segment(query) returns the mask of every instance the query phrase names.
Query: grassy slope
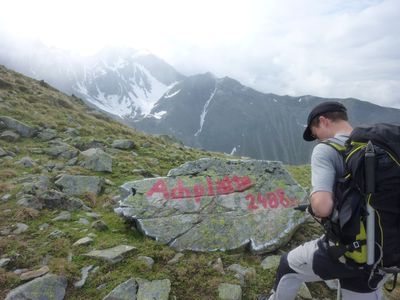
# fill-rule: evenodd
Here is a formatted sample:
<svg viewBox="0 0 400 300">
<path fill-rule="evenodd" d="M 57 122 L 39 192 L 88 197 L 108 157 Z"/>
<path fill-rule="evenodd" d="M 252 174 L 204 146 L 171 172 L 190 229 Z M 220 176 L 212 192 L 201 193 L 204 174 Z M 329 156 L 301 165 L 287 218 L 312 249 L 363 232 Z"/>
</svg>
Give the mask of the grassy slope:
<svg viewBox="0 0 400 300">
<path fill-rule="evenodd" d="M 182 260 L 176 265 L 167 265 L 167 261 L 176 254 L 173 250 L 139 234 L 113 212 L 113 196 L 118 195 L 118 186 L 126 181 L 140 179 L 140 175 L 132 173 L 132 169 L 144 169 L 154 174 L 166 175 L 169 170 L 187 161 L 205 157 L 222 157 L 226 155 L 185 148 L 168 142 L 160 138 L 146 135 L 113 121 L 89 108 L 79 99 L 67 96 L 44 84 L 8 70 L 0 66 L 0 115 L 8 115 L 33 126 L 44 126 L 56 129 L 64 140 L 70 137 L 63 133 L 67 128 L 78 128 L 81 136 L 80 141 L 68 140 L 69 144 L 78 143 L 84 144 L 95 139 L 109 145 L 116 138 L 125 138 L 133 140 L 138 147 L 135 151 L 138 155 L 134 156 L 128 151 L 115 151 L 112 174 L 97 174 L 112 181 L 116 185 L 108 187 L 99 197 L 88 196 L 81 199 L 96 212 L 100 214 L 110 229 L 102 232 L 95 232 L 97 236 L 92 246 L 76 248 L 71 246 L 75 241 L 95 231 L 88 226 L 73 222 L 85 216 L 84 212 L 74 212 L 72 222 L 55 222 L 51 221 L 60 211 L 43 210 L 39 212 L 17 206 L 15 196 L 22 187 L 16 180 L 31 173 L 41 173 L 40 167 L 28 169 L 16 166 L 14 162 L 25 156 L 30 156 L 43 166 L 46 162 L 65 163 L 65 160 L 55 160 L 45 155 L 34 154 L 30 151 L 35 148 L 46 148 L 47 144 L 34 139 L 24 139 L 12 144 L 0 140 L 0 147 L 18 153 L 14 161 L 0 161 L 0 196 L 6 193 L 12 193 L 12 199 L 5 203 L 0 202 L 0 230 L 18 222 L 22 222 L 30 226 L 26 233 L 15 236 L 0 237 L 0 256 L 12 258 L 11 267 L 34 269 L 40 267 L 45 259 L 53 273 L 66 275 L 69 281 L 66 299 L 101 299 L 118 284 L 133 276 L 149 279 L 160 279 L 169 278 L 172 283 L 171 296 L 175 296 L 179 299 L 217 299 L 217 286 L 222 282 L 238 283 L 231 273 L 223 275 L 209 267 L 209 262 L 221 256 L 225 268 L 234 263 L 256 267 L 257 277 L 243 289 L 243 299 L 256 299 L 256 295 L 268 293 L 273 283 L 274 275 L 261 269 L 260 263 L 264 257 L 243 253 L 197 253 L 187 252 Z M 127 244 L 137 247 L 137 251 L 119 264 L 110 265 L 78 255 L 93 249 L 100 249 L 115 246 L 120 244 Z M 21 284 L 19 278 L 12 273 L 0 268 L 0 298 L 4 298 L 9 290 Z M 295 235 L 293 241 L 283 250 L 287 250 L 304 240 L 319 234 L 321 230 L 313 224 L 303 225 Z M 72 283 L 80 279 L 80 269 L 91 264 L 100 266 L 99 272 L 90 275 L 84 287 L 79 290 L 72 288 Z M 309 166 L 287 167 L 295 178 L 306 187 L 309 181 Z M 331 293 L 321 284 L 313 284 L 310 289 L 316 298 L 333 297 Z M 155 261 L 155 267 L 150 271 L 134 258 L 138 255 L 151 256 Z M 67 173 L 96 175 L 97 173 L 75 166 L 66 168 Z M 56 229 L 62 230 L 65 234 L 61 239 L 49 239 L 48 234 Z M 50 224 L 49 229 L 41 230 L 37 227 L 44 223 Z M 54 171 L 47 176 L 54 178 L 58 173 Z M 105 288 L 99 290 L 95 287 L 106 283 Z M 72 261 L 67 260 L 72 252 Z M 141 147 L 146 142 L 149 147 Z"/>
</svg>

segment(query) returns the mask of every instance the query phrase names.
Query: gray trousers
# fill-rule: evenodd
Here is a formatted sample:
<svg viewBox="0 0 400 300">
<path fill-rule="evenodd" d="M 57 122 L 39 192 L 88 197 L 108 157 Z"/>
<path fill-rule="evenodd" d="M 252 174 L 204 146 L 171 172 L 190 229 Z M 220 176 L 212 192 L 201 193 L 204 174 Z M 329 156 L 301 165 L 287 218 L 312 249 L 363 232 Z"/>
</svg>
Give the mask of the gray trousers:
<svg viewBox="0 0 400 300">
<path fill-rule="evenodd" d="M 384 299 L 382 291 L 382 287 L 385 281 L 384 279 L 380 280 L 376 290 L 371 290 L 368 286 L 368 274 L 363 271 L 355 270 L 340 262 L 331 259 L 323 247 L 321 247 L 322 239 L 320 238 L 306 243 L 292 250 L 286 255 L 282 256 L 277 273 L 277 281 L 274 288 L 274 293 L 270 296 L 269 300 L 294 300 L 300 287 L 303 282 L 311 282 L 335 279 L 339 279 L 341 286 L 342 299 L 349 300 L 379 300 Z"/>
</svg>

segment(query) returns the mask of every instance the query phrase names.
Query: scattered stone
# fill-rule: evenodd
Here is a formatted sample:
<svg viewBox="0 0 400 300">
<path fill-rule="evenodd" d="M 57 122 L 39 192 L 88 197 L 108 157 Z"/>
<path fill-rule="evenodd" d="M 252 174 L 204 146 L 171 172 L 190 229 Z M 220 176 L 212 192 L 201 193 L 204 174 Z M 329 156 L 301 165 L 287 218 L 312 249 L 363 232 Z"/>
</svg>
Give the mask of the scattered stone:
<svg viewBox="0 0 400 300">
<path fill-rule="evenodd" d="M 17 227 L 12 233 L 16 235 L 18 235 L 27 231 L 29 227 L 29 226 L 23 223 L 17 223 L 16 226 Z"/>
<path fill-rule="evenodd" d="M 40 154 L 38 155 L 43 154 L 45 153 L 44 149 L 40 148 L 32 148 L 29 150 L 31 154 Z"/>
<path fill-rule="evenodd" d="M 8 130 L 4 131 L 0 134 L 0 139 L 4 140 L 8 142 L 15 142 L 19 140 L 20 139 L 20 135 L 12 131 Z"/>
<path fill-rule="evenodd" d="M 0 147 L 0 157 L 3 157 L 8 155 L 8 151 L 7 153 L 3 148 Z"/>
<path fill-rule="evenodd" d="M 87 212 L 86 215 L 91 218 L 94 219 L 98 219 L 102 216 L 94 212 Z"/>
<path fill-rule="evenodd" d="M 9 292 L 5 300 L 10 300 L 33 299 L 45 299 L 60 300 L 64 299 L 66 287 L 67 287 L 67 280 L 65 277 L 49 274 L 42 277 L 37 278 L 31 281 L 20 286 Z"/>
<path fill-rule="evenodd" d="M 177 253 L 172 259 L 167 262 L 167 264 L 172 265 L 172 264 L 176 264 L 184 255 L 183 253 Z"/>
<path fill-rule="evenodd" d="M 77 241 L 72 245 L 74 246 L 85 246 L 91 244 L 93 241 L 93 239 L 89 237 L 86 237 L 82 238 Z"/>
<path fill-rule="evenodd" d="M 43 223 L 45 224 L 41 224 L 39 227 L 40 232 L 41 231 L 45 230 L 49 228 L 49 224 L 47 223 Z"/>
<path fill-rule="evenodd" d="M 79 152 L 78 150 L 71 146 L 65 143 L 58 141 L 51 141 L 52 145 L 51 147 L 44 150 L 45 153 L 50 156 L 54 158 L 60 158 L 71 159 L 77 156 L 78 156 Z"/>
<path fill-rule="evenodd" d="M 9 258 L 1 258 L 0 261 L 0 268 L 4 268 L 5 267 L 10 263 L 11 259 Z"/>
<path fill-rule="evenodd" d="M 102 186 L 104 181 L 100 177 L 94 176 L 70 175 L 62 175 L 55 183 L 62 191 L 68 195 L 82 195 L 86 193 L 93 193 L 97 195 L 100 193 Z"/>
<path fill-rule="evenodd" d="M 167 300 L 169 299 L 169 295 L 171 288 L 171 283 L 169 279 L 165 279 L 163 280 L 159 280 L 139 282 L 139 289 L 137 295 L 137 299 L 140 300 L 152 299 L 163 300 Z"/>
<path fill-rule="evenodd" d="M 221 258 L 217 258 L 215 262 L 212 264 L 212 268 L 218 272 L 222 274 L 226 274 L 225 273 L 223 265 Z"/>
<path fill-rule="evenodd" d="M 77 221 L 81 224 L 85 225 L 89 225 L 91 223 L 85 218 L 79 218 L 79 221 Z"/>
<path fill-rule="evenodd" d="M 29 271 L 29 269 L 25 268 L 21 268 L 23 269 L 17 269 L 12 272 L 16 275 L 21 275 L 21 274 Z"/>
<path fill-rule="evenodd" d="M 70 221 L 71 219 L 71 213 L 67 211 L 62 211 L 58 216 L 52 219 L 52 221 Z"/>
<path fill-rule="evenodd" d="M 82 162 L 82 166 L 90 170 L 102 172 L 112 172 L 112 160 L 111 156 L 106 153 L 102 150 L 98 148 L 92 148 L 90 149 L 80 153 L 86 157 L 83 163 Z"/>
<path fill-rule="evenodd" d="M 139 256 L 136 258 L 140 261 L 144 262 L 149 270 L 151 270 L 152 269 L 154 265 L 154 261 L 151 257 L 143 256 Z"/>
<path fill-rule="evenodd" d="M 11 194 L 6 194 L 2 196 L 1 199 L 3 202 L 7 202 L 12 196 Z"/>
<path fill-rule="evenodd" d="M 32 271 L 29 271 L 21 274 L 20 277 L 21 280 L 24 281 L 30 280 L 35 278 L 40 277 L 48 273 L 49 271 L 49 270 L 48 266 L 44 266 L 40 268 L 40 269 Z"/>
<path fill-rule="evenodd" d="M 49 234 L 49 238 L 56 239 L 60 238 L 60 237 L 64 236 L 64 232 L 61 232 L 63 231 L 56 229 L 58 230 L 55 230 Z"/>
<path fill-rule="evenodd" d="M 0 121 L 4 123 L 7 128 L 14 130 L 19 133 L 22 137 L 31 137 L 35 135 L 37 131 L 33 128 L 19 121 L 7 116 L 0 116 Z"/>
<path fill-rule="evenodd" d="M 24 167 L 26 168 L 30 168 L 35 166 L 37 164 L 29 157 L 23 157 L 19 162 L 18 160 L 18 164 L 19 164 Z"/>
<path fill-rule="evenodd" d="M 76 157 L 71 159 L 65 164 L 68 166 L 74 166 L 76 165 L 78 161 L 78 157 Z"/>
<path fill-rule="evenodd" d="M 301 298 L 302 299 L 308 299 L 312 300 L 313 298 L 308 288 L 304 282 L 303 282 L 300 287 L 298 294 Z"/>
<path fill-rule="evenodd" d="M 278 267 L 280 260 L 281 256 L 277 255 L 273 255 L 266 257 L 261 263 L 261 268 L 262 266 L 263 270 L 276 270 Z"/>
<path fill-rule="evenodd" d="M 47 128 L 40 132 L 39 133 L 37 137 L 42 141 L 48 141 L 56 138 L 57 136 L 57 131 L 53 129 L 51 129 Z"/>
<path fill-rule="evenodd" d="M 11 234 L 11 229 L 9 228 L 5 228 L 1 230 L 0 231 L 0 235 L 2 236 L 6 236 Z"/>
<path fill-rule="evenodd" d="M 93 265 L 90 265 L 81 269 L 81 279 L 78 281 L 74 283 L 74 287 L 77 288 L 82 288 L 86 281 L 90 271 L 93 269 Z"/>
<path fill-rule="evenodd" d="M 242 290 L 240 286 L 238 285 L 231 284 L 227 283 L 221 283 L 218 288 L 219 295 L 219 299 L 224 300 L 241 300 L 242 298 Z"/>
<path fill-rule="evenodd" d="M 134 151 L 132 151 L 131 154 L 136 157 L 139 155 Z"/>
<path fill-rule="evenodd" d="M 108 226 L 101 220 L 97 220 L 92 223 L 91 227 L 98 231 L 104 231 L 108 230 Z"/>
<path fill-rule="evenodd" d="M 237 278 L 240 280 L 241 286 L 245 286 L 247 282 L 249 282 L 255 279 L 256 277 L 256 273 L 255 268 L 252 267 L 246 268 L 238 264 L 233 264 L 226 269 L 229 271 L 231 271 L 236 273 L 235 276 Z"/>
<path fill-rule="evenodd" d="M 138 289 L 138 284 L 135 280 L 135 279 L 132 278 L 128 280 L 119 285 L 114 289 L 106 296 L 102 299 L 105 300 L 134 300 L 138 299 L 136 297 Z M 98 289 L 105 288 L 100 286 L 96 288 Z"/>
<path fill-rule="evenodd" d="M 114 140 L 111 146 L 114 148 L 115 148 L 123 150 L 129 150 L 135 148 L 135 145 L 133 141 L 129 140 Z"/>
<path fill-rule="evenodd" d="M 161 177 L 128 182 L 121 186 L 121 199 L 115 211 L 126 219 L 136 221 L 138 229 L 144 234 L 179 251 L 187 250 L 196 251 L 211 251 L 244 250 L 248 248 L 254 253 L 262 253 L 274 251 L 288 242 L 295 231 L 308 217 L 291 208 L 306 201 L 307 195 L 306 191 L 296 183 L 279 162 L 256 160 L 230 160 L 215 158 L 207 158 L 187 163 L 176 169 L 171 170 L 166 177 Z"/>
<path fill-rule="evenodd" d="M 97 290 L 101 290 L 107 287 L 107 283 L 104 283 L 96 287 Z M 108 298 L 107 299 L 113 300 L 117 300 L 121 299 L 119 298 L 115 296 L 116 297 Z M 128 294 L 129 296 L 132 295 L 130 292 Z M 102 298 L 105 299 L 107 298 Z M 133 297 L 132 299 L 134 299 Z M 131 300 L 130 298 L 129 300 Z"/>
<path fill-rule="evenodd" d="M 101 250 L 94 250 L 84 255 L 89 257 L 102 259 L 112 264 L 119 262 L 123 259 L 123 256 L 137 249 L 135 247 L 126 245 L 120 245 L 115 247 L 107 249 Z"/>
</svg>

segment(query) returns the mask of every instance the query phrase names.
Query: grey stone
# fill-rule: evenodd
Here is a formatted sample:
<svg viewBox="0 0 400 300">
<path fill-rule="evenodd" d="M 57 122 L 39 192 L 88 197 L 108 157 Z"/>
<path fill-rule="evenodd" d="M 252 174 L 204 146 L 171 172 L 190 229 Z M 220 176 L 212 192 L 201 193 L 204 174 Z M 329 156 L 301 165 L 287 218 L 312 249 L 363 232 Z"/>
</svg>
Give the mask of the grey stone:
<svg viewBox="0 0 400 300">
<path fill-rule="evenodd" d="M 139 289 L 137 295 L 137 300 L 145 300 L 149 299 L 158 300 L 167 300 L 169 299 L 169 295 L 171 288 L 171 283 L 169 279 L 166 279 L 162 280 L 156 280 L 148 282 L 147 281 L 143 282 L 139 282 Z"/>
<path fill-rule="evenodd" d="M 53 139 L 57 137 L 57 131 L 53 129 L 51 129 L 47 128 L 40 132 L 39 133 L 37 137 L 42 141 L 48 141 Z"/>
<path fill-rule="evenodd" d="M 79 218 L 78 222 L 81 224 L 85 225 L 89 225 L 90 224 L 89 220 L 88 220 L 85 218 Z"/>
<path fill-rule="evenodd" d="M 55 230 L 49 234 L 49 238 L 56 239 L 57 239 L 65 235 L 64 232 L 63 232 L 60 230 L 57 229 Z"/>
<path fill-rule="evenodd" d="M 12 196 L 11 194 L 6 194 L 2 196 L 1 199 L 3 202 L 7 202 Z"/>
<path fill-rule="evenodd" d="M 44 266 L 39 269 L 32 271 L 25 272 L 20 275 L 20 278 L 23 282 L 24 281 L 30 280 L 35 278 L 40 277 L 46 274 L 50 271 L 48 267 L 49 266 Z"/>
<path fill-rule="evenodd" d="M 29 157 L 24 157 L 19 161 L 17 162 L 22 166 L 26 168 L 30 168 L 35 166 L 37 164 Z"/>
<path fill-rule="evenodd" d="M 266 257 L 261 263 L 261 267 L 265 270 L 276 270 L 279 264 L 281 256 L 277 255 L 273 255 Z"/>
<path fill-rule="evenodd" d="M 18 235 L 27 231 L 29 227 L 29 226 L 23 223 L 17 223 L 16 225 L 16 229 L 14 229 L 12 233 L 16 235 Z"/>
<path fill-rule="evenodd" d="M 174 264 L 178 263 L 179 261 L 184 255 L 183 253 L 177 253 L 172 259 L 167 262 L 167 264 L 171 265 Z"/>
<path fill-rule="evenodd" d="M 93 268 L 93 265 L 90 265 L 81 269 L 81 279 L 78 281 L 74 283 L 74 287 L 77 288 L 82 288 L 86 281 L 88 277 L 89 273 Z"/>
<path fill-rule="evenodd" d="M 21 268 L 23 269 L 17 269 L 12 272 L 16 275 L 21 275 L 21 274 L 29 271 L 29 269 L 25 268 Z"/>
<path fill-rule="evenodd" d="M 70 221 L 71 219 L 71 213 L 67 211 L 62 211 L 58 216 L 52 219 L 52 221 Z"/>
<path fill-rule="evenodd" d="M 93 148 L 80 153 L 85 157 L 85 159 L 82 165 L 82 166 L 90 170 L 102 172 L 112 172 L 112 160 L 111 156 L 106 153 L 102 150 L 98 148 Z"/>
<path fill-rule="evenodd" d="M 225 273 L 223 265 L 221 258 L 217 258 L 215 262 L 212 263 L 212 268 L 218 272 L 222 274 L 226 274 Z"/>
<path fill-rule="evenodd" d="M 135 148 L 135 145 L 133 141 L 129 140 L 114 140 L 111 146 L 114 148 L 115 148 L 123 150 L 129 150 Z"/>
<path fill-rule="evenodd" d="M 40 232 L 41 231 L 45 230 L 49 228 L 49 224 L 47 223 L 43 223 L 45 224 L 41 224 L 39 227 Z"/>
<path fill-rule="evenodd" d="M 153 178 L 155 177 L 151 172 L 144 169 L 135 169 L 130 172 L 135 175 L 140 175 L 146 178 Z"/>
<path fill-rule="evenodd" d="M 0 261 L 0 268 L 3 268 L 7 266 L 11 260 L 10 258 L 1 258 Z"/>
<path fill-rule="evenodd" d="M 134 278 L 132 278 L 124 282 L 119 285 L 114 289 L 106 296 L 102 299 L 105 300 L 134 300 L 138 299 L 136 297 L 138 289 L 138 285 Z"/>
<path fill-rule="evenodd" d="M 3 148 L 0 147 L 0 157 L 3 157 L 8 155 L 8 151 L 7 153 Z"/>
<path fill-rule="evenodd" d="M 98 214 L 99 213 L 91 212 L 87 212 L 86 215 L 91 218 L 94 219 L 98 219 L 102 216 Z"/>
<path fill-rule="evenodd" d="M 76 165 L 78 161 L 78 157 L 76 157 L 71 159 L 65 164 L 68 166 L 72 166 Z"/>
<path fill-rule="evenodd" d="M 105 222 L 101 220 L 98 220 L 94 221 L 91 225 L 91 227 L 98 231 L 104 231 L 108 230 L 108 226 L 104 223 Z"/>
<path fill-rule="evenodd" d="M 19 121 L 7 116 L 0 116 L 0 120 L 6 127 L 7 128 L 14 130 L 19 133 L 22 137 L 30 137 L 34 136 L 37 132 L 37 130 Z"/>
<path fill-rule="evenodd" d="M 242 290 L 240 286 L 238 285 L 231 284 L 227 283 L 221 283 L 218 288 L 219 298 L 219 299 L 224 300 L 241 300 L 242 298 Z"/>
<path fill-rule="evenodd" d="M 67 281 L 66 277 L 49 274 L 42 277 L 37 278 L 16 288 L 8 293 L 6 300 L 36 299 L 45 299 L 60 300 L 64 299 L 66 287 L 67 287 Z"/>
<path fill-rule="evenodd" d="M 82 195 L 86 193 L 93 193 L 97 195 L 100 193 L 104 180 L 99 177 L 95 176 L 70 175 L 69 175 L 62 175 L 55 183 L 62 191 L 68 195 Z"/>
<path fill-rule="evenodd" d="M 152 269 L 154 265 L 154 261 L 151 257 L 145 256 L 139 256 L 138 255 L 137 260 L 144 262 L 149 270 L 151 270 Z"/>
<path fill-rule="evenodd" d="M 177 250 L 208 251 L 244 250 L 248 248 L 254 253 L 272 252 L 288 242 L 296 230 L 307 218 L 303 213 L 293 210 L 294 206 L 307 201 L 307 192 L 295 182 L 279 162 L 255 160 L 229 160 L 210 158 L 187 163 L 169 172 L 167 177 L 154 178 L 128 182 L 121 186 L 119 207 L 115 208 L 116 213 L 129 220 L 135 219 L 139 231 L 161 243 L 169 245 Z"/>
<path fill-rule="evenodd" d="M 67 128 L 65 131 L 65 133 L 73 137 L 75 137 L 79 136 L 79 130 L 75 128 Z"/>
<path fill-rule="evenodd" d="M 102 259 L 112 264 L 119 262 L 123 259 L 123 256 L 135 250 L 136 250 L 136 248 L 132 246 L 124 245 L 120 245 L 115 247 L 107 249 L 101 250 L 94 250 L 84 255 L 89 257 Z"/>
<path fill-rule="evenodd" d="M 50 156 L 54 158 L 60 158 L 71 159 L 77 156 L 78 156 L 79 152 L 78 150 L 71 146 L 65 143 L 57 141 L 54 141 L 50 147 L 44 150 L 45 153 Z"/>
<path fill-rule="evenodd" d="M 77 241 L 72 245 L 74 246 L 85 246 L 91 244 L 93 241 L 93 239 L 89 237 L 86 237 L 82 238 Z"/>
<path fill-rule="evenodd" d="M 0 139 L 9 142 L 15 142 L 19 140 L 20 138 L 19 134 L 16 133 L 12 131 L 8 130 L 4 131 L 0 134 Z"/>
<path fill-rule="evenodd" d="M 252 267 L 247 268 L 242 266 L 238 264 L 233 264 L 228 267 L 227 270 L 236 273 L 236 278 L 238 278 L 239 279 L 242 286 L 245 286 L 247 282 L 254 280 L 256 277 L 256 272 L 254 268 Z"/>
</svg>

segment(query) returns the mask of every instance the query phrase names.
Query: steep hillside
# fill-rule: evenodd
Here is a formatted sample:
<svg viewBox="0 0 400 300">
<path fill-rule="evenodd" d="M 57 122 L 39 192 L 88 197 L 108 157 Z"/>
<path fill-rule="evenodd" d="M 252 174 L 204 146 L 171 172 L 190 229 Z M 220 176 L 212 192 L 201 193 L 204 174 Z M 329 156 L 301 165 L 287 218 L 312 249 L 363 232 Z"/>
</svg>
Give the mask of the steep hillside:
<svg viewBox="0 0 400 300">
<path fill-rule="evenodd" d="M 29 276 L 38 276 L 41 271 L 66 276 L 68 283 L 65 299 L 102 299 L 119 284 L 132 277 L 155 280 L 168 278 L 171 282 L 170 299 L 218 299 L 218 285 L 223 282 L 239 284 L 240 280 L 228 272 L 221 272 L 221 268 L 237 263 L 245 267 L 253 267 L 257 275 L 251 278 L 243 288 L 243 299 L 256 299 L 258 295 L 267 294 L 273 283 L 274 271 L 263 270 L 260 263 L 264 257 L 256 255 L 220 252 L 208 253 L 185 252 L 183 257 L 175 263 L 170 262 L 177 253 L 172 249 L 142 236 L 113 212 L 119 192 L 119 185 L 127 181 L 166 174 L 170 169 L 190 160 L 206 157 L 225 157 L 220 153 L 211 153 L 185 147 L 167 137 L 156 137 L 143 134 L 114 121 L 86 106 L 80 99 L 62 94 L 44 82 L 30 79 L 0 66 L 0 215 L 0 299 L 4 298 L 9 291 L 23 284 Z M 85 192 L 82 196 L 67 197 L 57 189 L 56 182 L 63 174 L 93 176 L 105 179 L 102 189 L 96 192 Z M 137 248 L 133 254 L 129 254 L 121 263 L 111 264 L 83 256 L 90 249 L 101 249 L 110 248 L 119 245 L 131 245 Z M 312 222 L 302 227 L 282 252 L 320 233 L 320 228 Z M 112 164 L 107 166 L 101 159 L 94 161 L 97 171 L 93 171 L 83 155 L 90 148 L 101 149 L 102 155 L 112 159 Z M 333 299 L 334 295 L 322 284 L 313 284 L 309 286 L 313 297 Z M 305 186 L 309 183 L 309 167 L 290 167 L 293 176 Z M 92 239 L 91 244 L 78 246 L 73 244 L 87 235 Z M 81 268 L 87 268 L 88 277 L 81 288 Z M 20 134 L 12 134 L 2 127 L 14 126 Z M 154 259 L 154 265 L 150 266 L 147 258 L 139 259 L 140 255 Z M 71 188 L 82 187 L 82 182 L 77 181 Z M 82 188 L 89 188 L 93 183 L 87 183 Z M 24 124 L 15 122 L 11 125 L 11 120 L 18 120 Z M 27 272 L 33 270 L 34 274 Z"/>
</svg>

